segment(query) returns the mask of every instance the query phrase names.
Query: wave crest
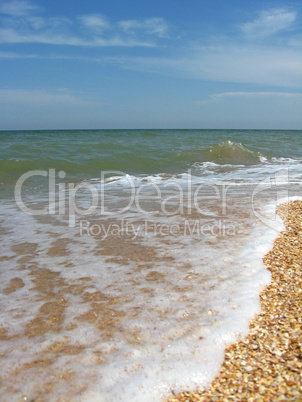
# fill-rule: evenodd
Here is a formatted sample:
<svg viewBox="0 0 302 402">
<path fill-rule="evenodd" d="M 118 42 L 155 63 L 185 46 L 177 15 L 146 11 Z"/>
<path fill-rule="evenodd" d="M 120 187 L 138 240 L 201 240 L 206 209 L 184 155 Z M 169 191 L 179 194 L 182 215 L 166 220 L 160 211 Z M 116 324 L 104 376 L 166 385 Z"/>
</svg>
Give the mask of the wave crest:
<svg viewBox="0 0 302 402">
<path fill-rule="evenodd" d="M 229 141 L 226 141 L 204 149 L 201 152 L 202 159 L 205 161 L 215 163 L 221 165 L 229 164 L 230 165 L 251 165 L 261 163 L 261 159 L 263 156 L 259 153 L 252 151 L 245 147 L 240 143 Z"/>
</svg>

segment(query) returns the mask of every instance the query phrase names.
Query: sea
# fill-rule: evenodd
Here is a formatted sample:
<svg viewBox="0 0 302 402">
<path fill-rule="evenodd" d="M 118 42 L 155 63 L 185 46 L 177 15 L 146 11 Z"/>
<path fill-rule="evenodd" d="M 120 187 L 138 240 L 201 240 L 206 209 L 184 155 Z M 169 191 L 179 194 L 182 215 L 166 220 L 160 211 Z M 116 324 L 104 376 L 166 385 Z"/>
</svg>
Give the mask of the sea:
<svg viewBox="0 0 302 402">
<path fill-rule="evenodd" d="M 0 265 L 0 401 L 133 401 L 158 402 L 178 393 L 208 386 L 220 370 L 226 346 L 248 335 L 249 321 L 260 312 L 259 292 L 270 283 L 270 273 L 261 261 L 284 225 L 276 213 L 277 204 L 302 197 L 302 131 L 261 130 L 50 130 L 46 131 L 0 131 L 0 192 L 1 232 Z"/>
</svg>

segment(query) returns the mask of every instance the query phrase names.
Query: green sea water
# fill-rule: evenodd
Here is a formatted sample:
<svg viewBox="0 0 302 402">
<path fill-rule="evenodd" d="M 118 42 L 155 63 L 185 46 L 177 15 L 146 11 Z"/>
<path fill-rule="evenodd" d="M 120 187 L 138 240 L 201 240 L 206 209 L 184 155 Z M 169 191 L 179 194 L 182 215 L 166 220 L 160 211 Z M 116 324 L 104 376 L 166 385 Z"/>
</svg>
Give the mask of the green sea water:
<svg viewBox="0 0 302 402">
<path fill-rule="evenodd" d="M 260 163 L 262 158 L 282 158 L 300 159 L 302 155 L 302 131 L 254 130 L 87 130 L 73 130 L 69 131 L 28 131 L 0 132 L 0 183 L 13 184 L 20 175 L 29 170 L 54 168 L 65 171 L 70 178 L 85 179 L 99 177 L 101 170 L 115 170 L 135 175 L 164 173 L 173 174 L 182 173 L 196 164 L 211 162 L 222 165 L 248 165 Z"/>
</svg>

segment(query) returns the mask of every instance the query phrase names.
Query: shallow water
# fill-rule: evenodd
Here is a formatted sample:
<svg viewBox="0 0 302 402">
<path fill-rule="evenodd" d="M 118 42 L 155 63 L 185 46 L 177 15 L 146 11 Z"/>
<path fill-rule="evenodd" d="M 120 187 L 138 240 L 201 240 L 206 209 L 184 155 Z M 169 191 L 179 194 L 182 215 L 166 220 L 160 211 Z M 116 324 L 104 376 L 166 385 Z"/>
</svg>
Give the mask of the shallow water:
<svg viewBox="0 0 302 402">
<path fill-rule="evenodd" d="M 9 169 L 2 171 L 1 232 L 1 283 L 0 288 L 1 318 L 1 393 L 7 399 L 22 400 L 27 399 L 111 401 L 128 400 L 159 400 L 181 390 L 206 386 L 219 371 L 225 346 L 236 339 L 247 334 L 249 321 L 259 310 L 259 291 L 271 279 L 261 260 L 283 224 L 275 215 L 275 206 L 289 197 L 301 195 L 302 164 L 297 155 L 297 146 L 301 141 L 301 132 L 253 132 L 215 132 L 180 131 L 122 132 L 76 132 L 70 141 L 71 132 L 5 133 L 2 162 Z M 37 171 L 15 187 L 15 183 L 28 169 Z M 280 149 L 276 144 L 278 136 L 293 141 Z M 16 159 L 25 163 L 20 167 Z M 263 136 L 263 145 L 258 141 Z"/>
</svg>

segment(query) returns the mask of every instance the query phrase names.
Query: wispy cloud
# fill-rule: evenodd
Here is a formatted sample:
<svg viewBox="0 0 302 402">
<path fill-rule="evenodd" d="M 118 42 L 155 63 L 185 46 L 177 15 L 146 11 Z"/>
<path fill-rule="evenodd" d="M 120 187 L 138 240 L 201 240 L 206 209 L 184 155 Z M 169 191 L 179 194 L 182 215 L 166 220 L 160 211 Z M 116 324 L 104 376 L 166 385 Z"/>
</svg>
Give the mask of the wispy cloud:
<svg viewBox="0 0 302 402">
<path fill-rule="evenodd" d="M 38 57 L 34 54 L 23 54 L 12 52 L 0 52 L 0 59 L 31 59 L 36 58 Z"/>
<path fill-rule="evenodd" d="M 0 13 L 3 14 L 9 15 L 15 17 L 21 17 L 30 15 L 40 9 L 39 7 L 25 0 L 13 0 L 9 1 L 5 1 L 0 4 Z"/>
<path fill-rule="evenodd" d="M 92 31 L 99 34 L 108 29 L 112 28 L 112 27 L 108 19 L 104 16 L 100 14 L 90 14 L 88 15 L 83 15 L 78 17 L 78 19 L 83 26 Z"/>
<path fill-rule="evenodd" d="M 264 37 L 272 35 L 289 28 L 293 23 L 296 20 L 297 14 L 295 11 L 290 11 L 286 9 L 282 8 L 276 8 L 268 10 L 261 11 L 256 19 L 252 21 L 244 23 L 240 26 L 242 31 L 249 37 L 253 38 L 258 37 Z"/>
<path fill-rule="evenodd" d="M 228 44 L 223 48 L 219 46 L 205 46 L 198 48 L 191 48 L 184 54 L 175 57 L 121 56 L 100 56 L 96 55 L 84 56 L 79 54 L 75 56 L 67 54 L 62 55 L 54 54 L 42 57 L 51 59 L 64 59 L 109 65 L 122 69 L 189 79 L 202 80 L 217 82 L 264 85 L 282 88 L 302 89 L 302 55 L 300 49 L 279 47 L 275 48 L 260 46 Z M 0 53 L 0 58 L 17 58 L 19 54 L 11 53 Z M 37 55 L 30 54 L 19 57 L 41 57 Z M 237 91 L 235 96 L 239 96 Z"/>
<path fill-rule="evenodd" d="M 142 21 L 134 20 L 128 20 L 120 21 L 119 24 L 120 28 L 126 32 L 130 32 L 133 33 L 141 31 L 151 35 L 155 35 L 162 38 L 167 37 L 168 28 L 167 24 L 163 18 L 151 18 Z"/>
<path fill-rule="evenodd" d="M 36 43 L 52 45 L 57 45 L 91 47 L 110 47 L 108 46 L 117 47 L 133 47 L 137 46 L 146 47 L 151 47 L 155 45 L 152 42 L 142 41 L 131 38 L 125 38 L 117 36 L 108 38 L 97 37 L 90 39 L 81 38 L 81 37 L 62 33 L 48 32 L 38 32 L 40 33 L 33 32 L 24 34 L 18 32 L 13 29 L 0 29 L 0 43 Z"/>
<path fill-rule="evenodd" d="M 62 45 L 100 47 L 112 46 L 129 47 L 150 47 L 156 45 L 156 40 L 167 36 L 168 25 L 162 18 L 153 18 L 141 21 L 137 20 L 111 22 L 107 17 L 100 14 L 92 14 L 80 15 L 74 19 L 59 17 L 46 18 L 39 14 L 40 9 L 27 1 L 23 0 L 14 0 L 11 2 L 4 2 L 0 8 L 0 22 L 2 26 L 0 30 L 0 43 L 39 43 L 57 45 Z"/>
<path fill-rule="evenodd" d="M 105 61 L 116 64 L 118 67 L 128 69 L 172 76 L 217 82 L 222 82 L 246 84 L 257 84 L 281 87 L 285 87 L 302 88 L 302 55 L 299 50 L 281 47 L 274 48 L 242 44 L 225 44 L 225 46 L 203 46 L 199 48 L 190 48 L 186 53 L 178 57 L 171 58 L 155 57 L 113 57 Z"/>
<path fill-rule="evenodd" d="M 251 98 L 290 98 L 294 99 L 294 98 L 302 100 L 302 95 L 301 93 L 289 92 L 275 92 L 271 91 L 265 92 L 257 91 L 259 92 L 243 91 L 238 91 L 236 92 L 225 92 L 213 94 L 210 95 L 208 99 L 197 101 L 198 104 L 205 104 L 225 98 L 246 98 L 244 99 Z"/>
<path fill-rule="evenodd" d="M 67 52 L 63 56 L 53 54 L 48 58 L 71 58 L 91 62 L 110 64 L 118 68 L 177 77 L 220 82 L 247 84 L 256 84 L 279 87 L 302 88 L 302 65 L 301 38 L 296 33 L 287 36 L 281 44 L 276 42 L 272 45 L 265 41 L 258 41 L 259 38 L 267 37 L 292 27 L 297 18 L 297 12 L 284 8 L 274 8 L 259 13 L 256 19 L 245 23 L 240 26 L 249 39 L 241 35 L 234 37 L 221 37 L 215 41 L 210 38 L 196 45 L 196 38 L 189 42 L 169 48 L 170 55 L 166 57 L 153 55 L 135 56 L 126 56 L 114 55 L 110 57 L 101 57 L 91 52 L 89 56 L 78 53 L 76 57 Z M 87 47 L 155 47 L 169 37 L 170 27 L 163 18 L 135 19 L 112 21 L 102 14 L 84 14 L 72 19 L 61 17 L 45 18 L 42 13 L 27 1 L 13 1 L 4 2 L 0 9 L 3 26 L 0 30 L 0 43 L 35 43 L 53 45 L 63 45 Z M 14 53 L 0 53 L 0 58 L 14 58 Z M 17 5 L 20 5 L 21 12 L 17 13 Z M 19 57 L 35 57 L 22 55 Z M 5 17 L 5 13 L 10 15 Z"/>
<path fill-rule="evenodd" d="M 301 98 L 302 94 L 298 93 L 286 92 L 222 92 L 224 93 L 214 94 L 212 96 L 213 98 L 222 97 L 268 97 L 272 96 L 285 97 L 297 97 Z"/>
</svg>

